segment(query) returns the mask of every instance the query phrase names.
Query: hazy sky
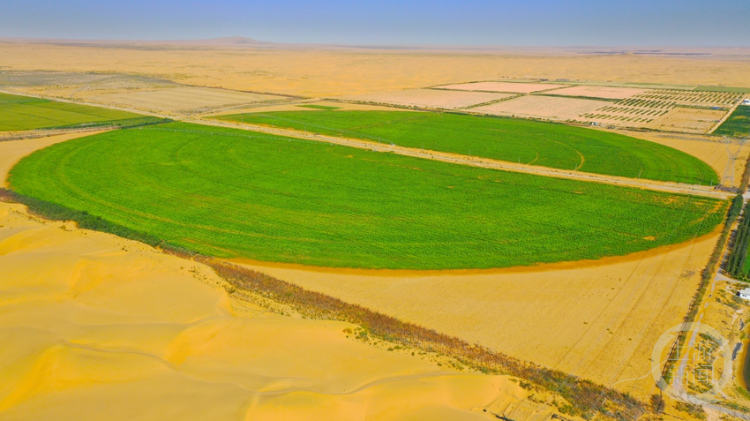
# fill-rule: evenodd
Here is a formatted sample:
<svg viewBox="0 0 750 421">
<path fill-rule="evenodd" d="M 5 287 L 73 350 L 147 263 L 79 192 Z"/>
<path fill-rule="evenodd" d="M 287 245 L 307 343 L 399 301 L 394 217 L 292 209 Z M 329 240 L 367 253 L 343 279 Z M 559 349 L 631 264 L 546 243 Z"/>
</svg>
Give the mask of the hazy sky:
<svg viewBox="0 0 750 421">
<path fill-rule="evenodd" d="M 620 45 L 635 46 L 750 46 L 750 0 L 583 0 L 571 1 L 537 0 L 514 1 L 500 0 L 416 0 L 391 0 L 369 1 L 347 0 L 286 0 L 264 1 L 220 0 L 208 1 L 186 0 L 139 0 L 117 1 L 95 0 L 0 0 L 0 37 L 72 38 L 93 39 L 192 39 L 222 37 L 238 35 L 267 41 L 321 43 L 368 44 L 444 44 L 546 46 Z"/>
</svg>

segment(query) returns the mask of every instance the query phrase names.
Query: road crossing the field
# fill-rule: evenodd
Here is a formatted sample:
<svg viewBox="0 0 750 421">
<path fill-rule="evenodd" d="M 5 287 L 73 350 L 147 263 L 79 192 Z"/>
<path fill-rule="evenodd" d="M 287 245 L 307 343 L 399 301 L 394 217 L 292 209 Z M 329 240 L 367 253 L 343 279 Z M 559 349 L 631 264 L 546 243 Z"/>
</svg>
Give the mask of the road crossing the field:
<svg viewBox="0 0 750 421">
<path fill-rule="evenodd" d="M 486 158 L 393 145 L 353 138 L 340 137 L 318 134 L 310 132 L 244 123 L 231 123 L 207 118 L 181 117 L 108 105 L 97 104 L 54 98 L 55 101 L 68 102 L 139 113 L 146 115 L 205 125 L 238 129 L 327 143 L 370 150 L 375 152 L 394 153 L 402 155 L 463 165 L 558 178 L 592 182 L 671 193 L 701 196 L 725 200 L 733 197 L 734 193 L 723 191 L 707 186 L 657 181 L 605 175 L 522 164 Z M 32 97 L 45 98 L 44 96 L 24 94 Z"/>
<path fill-rule="evenodd" d="M 243 123 L 233 123 L 201 118 L 183 118 L 181 121 L 199 124 L 239 129 L 301 139 L 371 150 L 375 152 L 394 153 L 402 155 L 463 165 L 558 178 L 569 179 L 630 187 L 672 193 L 694 195 L 722 199 L 728 199 L 734 196 L 734 193 L 722 191 L 706 186 L 647 180 L 557 169 L 548 167 L 535 166 L 472 156 L 415 148 L 393 145 L 353 138 L 338 137 L 295 130 Z"/>
</svg>

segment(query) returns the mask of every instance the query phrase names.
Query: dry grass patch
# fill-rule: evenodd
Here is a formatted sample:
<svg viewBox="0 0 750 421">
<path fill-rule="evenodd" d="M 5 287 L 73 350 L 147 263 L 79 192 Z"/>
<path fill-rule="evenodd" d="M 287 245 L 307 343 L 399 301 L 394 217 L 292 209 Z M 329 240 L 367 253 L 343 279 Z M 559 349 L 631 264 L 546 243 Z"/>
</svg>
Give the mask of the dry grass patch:
<svg viewBox="0 0 750 421">
<path fill-rule="evenodd" d="M 712 110 L 685 108 L 673 108 L 670 112 L 660 119 L 654 124 L 654 128 L 661 130 L 678 131 L 692 133 L 706 133 L 712 128 L 727 114 L 727 110 Z"/>
</svg>

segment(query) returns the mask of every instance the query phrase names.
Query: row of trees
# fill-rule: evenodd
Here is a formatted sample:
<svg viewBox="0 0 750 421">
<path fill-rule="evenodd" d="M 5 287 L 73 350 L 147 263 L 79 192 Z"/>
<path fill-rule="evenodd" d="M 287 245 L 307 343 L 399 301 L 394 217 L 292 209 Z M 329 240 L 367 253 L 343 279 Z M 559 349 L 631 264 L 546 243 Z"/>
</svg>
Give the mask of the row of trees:
<svg viewBox="0 0 750 421">
<path fill-rule="evenodd" d="M 747 273 L 745 269 L 745 264 L 748 251 L 748 246 L 750 243 L 750 219 L 747 206 L 745 208 L 745 212 L 739 224 L 726 268 L 728 274 L 736 279 L 748 279 Z"/>
</svg>

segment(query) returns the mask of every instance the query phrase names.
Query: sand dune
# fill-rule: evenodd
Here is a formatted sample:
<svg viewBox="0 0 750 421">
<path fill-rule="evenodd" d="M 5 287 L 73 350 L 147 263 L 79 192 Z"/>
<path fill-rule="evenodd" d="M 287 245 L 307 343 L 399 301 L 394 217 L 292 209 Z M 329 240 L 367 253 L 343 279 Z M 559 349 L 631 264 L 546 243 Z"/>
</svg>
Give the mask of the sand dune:
<svg viewBox="0 0 750 421">
<path fill-rule="evenodd" d="M 370 420 L 477 420 L 488 419 L 485 410 L 500 414 L 527 414 L 515 419 L 532 421 L 550 419 L 552 408 L 521 399 L 530 393 L 508 378 L 450 371 L 408 351 L 389 351 L 348 338 L 343 330 L 354 326 L 340 322 L 309 320 L 272 314 L 259 307 L 229 297 L 220 279 L 207 267 L 161 253 L 145 245 L 106 234 L 76 229 L 72 224 L 43 222 L 27 214 L 23 206 L 0 203 L 0 414 L 0 420 L 52 419 L 57 420 L 321 420 L 325 419 Z M 5 174 L 11 164 L 26 153 L 62 138 L 46 138 L 26 141 L 0 142 L 0 174 Z"/>
<path fill-rule="evenodd" d="M 266 313 L 260 308 L 232 301 L 220 287 L 220 281 L 205 267 L 156 252 L 145 246 L 104 234 L 82 231 L 60 223 L 43 224 L 24 214 L 22 206 L 0 204 L 0 265 L 3 269 L 0 291 L 0 413 L 2 419 L 110 420 L 353 419 L 405 419 L 429 413 L 432 419 L 484 419 L 476 413 L 498 399 L 509 404 L 525 392 L 508 378 L 451 372 L 405 352 L 391 352 L 348 339 L 342 331 L 351 325 L 336 322 L 306 320 Z"/>
</svg>

